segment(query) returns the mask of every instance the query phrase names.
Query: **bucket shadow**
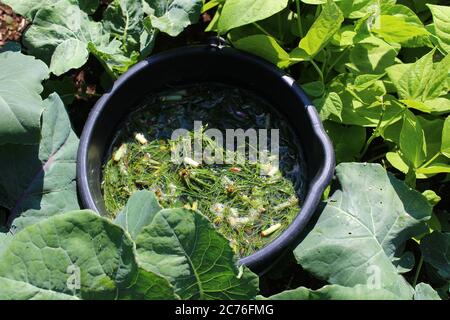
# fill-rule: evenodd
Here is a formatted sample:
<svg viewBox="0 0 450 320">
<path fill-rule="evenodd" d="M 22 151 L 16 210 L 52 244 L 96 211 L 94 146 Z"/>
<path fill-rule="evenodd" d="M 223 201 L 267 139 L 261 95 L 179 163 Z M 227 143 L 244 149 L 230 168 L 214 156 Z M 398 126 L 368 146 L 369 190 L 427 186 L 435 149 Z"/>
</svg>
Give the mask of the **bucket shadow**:
<svg viewBox="0 0 450 320">
<path fill-rule="evenodd" d="M 23 212 L 31 209 L 40 210 L 42 196 L 45 192 L 44 187 L 44 183 L 45 167 L 39 158 L 39 145 L 9 145 L 0 146 L 0 166 L 4 169 L 0 178 L 0 205 L 5 208 L 6 214 L 4 214 L 6 219 L 4 227 L 10 232 L 14 232 L 14 220 L 19 217 Z"/>
</svg>

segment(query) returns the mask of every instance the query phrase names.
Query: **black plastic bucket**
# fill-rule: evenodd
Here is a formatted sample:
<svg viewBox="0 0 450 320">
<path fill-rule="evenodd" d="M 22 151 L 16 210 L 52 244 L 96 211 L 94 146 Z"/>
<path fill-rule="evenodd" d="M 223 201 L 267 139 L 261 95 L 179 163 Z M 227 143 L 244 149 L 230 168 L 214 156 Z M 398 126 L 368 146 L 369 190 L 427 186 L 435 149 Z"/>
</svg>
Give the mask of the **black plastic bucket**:
<svg viewBox="0 0 450 320">
<path fill-rule="evenodd" d="M 324 130 L 315 108 L 302 90 L 297 86 L 292 78 L 271 64 L 255 56 L 243 53 L 232 48 L 205 45 L 181 48 L 155 55 L 137 64 L 119 79 L 115 83 L 111 90 L 100 98 L 90 115 L 83 131 L 81 138 L 77 164 L 77 180 L 79 192 L 84 208 L 93 210 L 101 214 L 106 214 L 101 188 L 102 168 L 109 146 L 118 126 L 133 108 L 149 93 L 161 91 L 170 87 L 201 82 L 210 82 L 221 83 L 250 90 L 260 96 L 268 102 L 289 121 L 292 128 L 298 136 L 305 158 L 307 179 L 306 195 L 302 202 L 302 209 L 292 223 L 280 236 L 263 248 L 249 256 L 242 258 L 239 262 L 260 273 L 266 270 L 285 252 L 297 244 L 300 235 L 318 206 L 323 192 L 333 176 L 335 163 L 332 145 Z"/>
</svg>

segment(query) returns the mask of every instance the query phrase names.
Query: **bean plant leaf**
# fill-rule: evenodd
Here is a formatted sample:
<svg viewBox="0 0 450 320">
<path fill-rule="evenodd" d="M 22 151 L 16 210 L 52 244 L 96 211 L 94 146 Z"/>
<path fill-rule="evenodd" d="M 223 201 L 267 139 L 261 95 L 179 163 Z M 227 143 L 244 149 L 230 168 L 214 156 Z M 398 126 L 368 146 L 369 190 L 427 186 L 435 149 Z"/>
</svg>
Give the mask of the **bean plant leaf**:
<svg viewBox="0 0 450 320">
<path fill-rule="evenodd" d="M 398 63 L 386 68 L 385 73 L 386 73 L 393 84 L 397 84 L 404 76 L 408 70 L 412 65 L 412 63 Z M 398 92 L 398 88 L 396 85 L 395 88 Z"/>
<path fill-rule="evenodd" d="M 320 81 L 312 81 L 314 82 L 310 82 L 302 84 L 301 87 L 310 97 L 321 97 L 323 94 L 325 90 L 324 84 Z"/>
<path fill-rule="evenodd" d="M 432 99 L 448 93 L 449 85 L 446 80 L 449 78 L 450 68 L 450 55 L 446 55 L 441 61 L 433 65 L 433 71 L 430 78 L 424 89 L 423 96 L 422 94 L 424 100 Z"/>
<path fill-rule="evenodd" d="M 404 99 L 413 99 L 421 96 L 424 90 L 426 84 L 430 79 L 431 74 L 433 69 L 433 56 L 434 52 L 432 51 L 420 59 L 410 67 L 397 84 L 398 92 L 399 96 Z"/>
<path fill-rule="evenodd" d="M 434 49 L 432 51 L 425 55 L 413 64 L 405 65 L 400 68 L 396 66 L 387 69 L 387 72 L 393 83 L 396 86 L 399 97 L 404 100 L 415 100 L 425 102 L 431 100 L 447 93 L 448 87 L 446 80 L 450 69 L 450 56 L 448 55 L 438 63 L 433 64 Z"/>
<path fill-rule="evenodd" d="M 429 39 L 430 34 L 423 25 L 421 21 L 413 11 L 407 7 L 402 5 L 393 5 L 384 10 L 374 23 L 374 26 L 371 30 L 387 42 L 392 42 L 401 44 L 405 47 L 418 47 L 427 45 L 431 46 L 431 42 Z"/>
<path fill-rule="evenodd" d="M 137 274 L 138 269 L 134 254 L 134 246 L 131 240 L 119 227 L 89 211 L 76 211 L 55 216 L 31 226 L 16 234 L 2 254 L 0 260 L 0 299 L 114 299 L 121 288 L 126 288 L 132 284 Z"/>
<path fill-rule="evenodd" d="M 263 58 L 275 64 L 280 68 L 286 68 L 291 64 L 290 60 L 290 56 L 277 42 L 275 38 L 264 35 L 254 35 L 242 38 L 241 38 L 233 43 L 235 47 L 241 50 L 246 51 L 252 53 L 256 53 Z"/>
<path fill-rule="evenodd" d="M 411 299 L 413 290 L 403 277 L 399 275 L 391 260 L 400 255 L 404 243 L 413 236 L 418 235 L 427 230 L 424 221 L 431 217 L 431 208 L 426 199 L 419 193 L 411 189 L 388 173 L 378 164 L 343 163 L 339 165 L 336 170 L 341 188 L 333 194 L 312 230 L 294 251 L 296 258 L 303 267 L 317 277 L 342 286 L 369 285 L 388 290 L 392 292 L 402 299 Z"/>
<path fill-rule="evenodd" d="M 233 252 L 227 240 L 215 230 L 214 226 L 200 213 L 184 209 L 164 209 L 157 213 L 150 224 L 137 237 L 136 244 L 138 255 L 138 259 L 144 268 L 167 277 L 174 286 L 178 295 L 184 299 L 250 299 L 256 296 L 258 285 L 258 280 L 257 276 L 246 270 L 239 279 L 239 272 Z"/>
<path fill-rule="evenodd" d="M 388 290 L 382 289 L 372 288 L 368 286 L 359 284 L 353 287 L 347 287 L 333 284 L 335 285 L 327 285 L 317 290 L 301 287 L 291 290 L 287 290 L 269 297 L 267 298 L 258 298 L 261 300 L 396 300 L 400 298 Z"/>
<path fill-rule="evenodd" d="M 20 229 L 27 225 L 31 224 L 55 214 L 78 209 L 78 204 L 75 179 L 76 175 L 76 156 L 78 145 L 78 139 L 73 131 L 66 111 L 59 97 L 54 93 L 44 102 L 45 108 L 42 119 L 41 140 L 39 145 L 20 145 L 8 144 L 0 147 L 0 165 L 1 169 L 0 182 L 0 205 L 10 210 L 9 220 L 14 230 Z"/>
<path fill-rule="evenodd" d="M 178 35 L 188 26 L 198 21 L 202 9 L 203 1 L 199 0 L 145 0 L 146 2 L 153 11 L 150 16 L 152 26 L 157 29 L 174 37 Z"/>
<path fill-rule="evenodd" d="M 382 40 L 373 36 L 369 36 L 358 41 L 350 53 L 350 60 L 354 67 L 362 74 L 381 74 L 385 72 L 385 69 L 395 63 L 395 59 L 398 53 L 398 49 Z"/>
<path fill-rule="evenodd" d="M 325 121 L 324 124 L 327 133 L 332 141 L 335 153 L 336 161 L 338 163 L 345 162 L 349 162 L 357 160 L 364 145 L 366 141 L 366 129 L 362 127 L 356 126 L 346 126 L 335 122 L 329 121 Z"/>
<path fill-rule="evenodd" d="M 302 38 L 299 44 L 299 48 L 303 49 L 309 56 L 314 57 L 328 42 L 336 32 L 340 29 L 341 25 L 344 20 L 344 16 L 338 6 L 332 0 L 328 0 L 327 3 L 322 6 L 322 11 L 318 18 L 315 21 L 304 38 Z"/>
<path fill-rule="evenodd" d="M 48 77 L 49 71 L 46 65 L 42 62 L 30 56 L 26 56 L 18 52 L 5 52 L 0 54 L 0 119 L 0 146 L 7 143 L 28 144 L 38 143 L 40 136 L 40 120 L 43 109 L 42 99 L 39 95 L 43 89 L 41 82 Z"/>
<path fill-rule="evenodd" d="M 439 275 L 445 280 L 450 281 L 450 233 L 441 233 L 436 231 L 422 238 L 420 245 L 423 257 L 425 262 L 426 262 L 436 269 Z"/>
<path fill-rule="evenodd" d="M 450 53 L 450 7 L 448 6 L 437 5 L 431 4 L 427 4 L 433 16 L 434 26 L 435 31 L 438 38 L 440 46 L 448 53 Z"/>
<path fill-rule="evenodd" d="M 424 283 L 420 283 L 415 286 L 414 300 L 442 300 L 439 295 L 429 284 Z"/>
<path fill-rule="evenodd" d="M 33 20 L 37 12 L 42 8 L 50 6 L 56 3 L 64 0 L 2 0 L 2 2 L 8 5 L 17 13 L 25 17 L 30 20 Z M 82 10 L 89 14 L 91 14 L 95 12 L 99 4 L 99 0 L 68 0 L 71 4 L 78 5 L 80 8 Z"/>
<path fill-rule="evenodd" d="M 391 141 L 400 146 L 400 139 L 401 131 L 404 125 L 412 131 L 410 139 L 410 142 L 406 141 L 408 135 L 405 131 L 403 138 L 403 143 L 406 145 L 410 144 L 413 148 L 417 148 L 418 153 L 426 154 L 426 161 L 430 160 L 441 150 L 444 120 L 437 118 L 433 118 L 415 115 L 408 111 L 409 112 L 403 111 L 407 113 L 406 118 L 410 118 L 410 124 L 405 125 L 403 121 L 398 121 L 390 125 L 382 130 L 382 134 L 385 140 Z M 425 143 L 423 142 L 422 131 L 425 134 Z M 442 156 L 435 159 L 437 160 L 441 160 Z M 425 145 L 426 151 L 421 148 Z M 421 168 L 416 171 L 422 170 Z M 433 162 L 430 164 L 434 164 L 434 160 Z"/>
<path fill-rule="evenodd" d="M 422 167 L 417 169 L 417 173 L 424 174 L 426 179 L 427 175 L 434 175 L 440 173 L 450 173 L 450 165 L 445 163 L 439 163 L 437 162 L 432 164 L 425 167 Z M 423 176 L 420 178 L 424 178 Z"/>
<path fill-rule="evenodd" d="M 414 115 L 413 113 L 408 110 L 406 110 L 403 115 L 403 124 L 400 133 L 400 138 L 399 142 L 400 148 L 402 152 L 405 157 L 411 164 L 414 168 L 418 168 L 425 160 L 427 155 L 426 150 L 426 146 L 425 135 L 420 123 Z"/>
<path fill-rule="evenodd" d="M 380 14 L 383 10 L 383 8 L 388 7 L 395 3 L 395 0 L 384 0 L 380 1 L 366 0 L 341 0 L 335 2 L 340 8 L 344 14 L 346 18 L 355 19 L 364 18 L 368 16 Z"/>
<path fill-rule="evenodd" d="M 450 102 L 449 95 L 447 95 L 428 100 L 424 102 L 430 110 L 430 111 L 433 115 L 437 115 L 446 114 L 450 112 Z"/>
<path fill-rule="evenodd" d="M 227 0 L 224 5 L 218 22 L 218 31 L 221 35 L 232 29 L 259 21 L 267 18 L 281 11 L 286 8 L 288 4 L 288 0 Z"/>
<path fill-rule="evenodd" d="M 442 139 L 441 150 L 442 154 L 449 158 L 450 158 L 450 116 L 449 116 L 445 119 L 442 132 Z"/>
<path fill-rule="evenodd" d="M 386 158 L 392 166 L 401 172 L 405 174 L 407 174 L 409 170 L 409 167 L 406 160 L 405 160 L 399 152 L 390 152 L 386 153 Z"/>
<path fill-rule="evenodd" d="M 428 117 L 417 115 L 416 117 L 425 134 L 426 148 L 427 160 L 431 160 L 431 158 L 435 156 L 441 149 L 444 138 L 444 121 L 440 118 Z"/>
<path fill-rule="evenodd" d="M 337 98 L 330 100 L 338 112 L 331 112 L 327 118 L 333 121 L 343 123 L 349 125 L 354 125 L 368 127 L 375 127 L 379 124 L 383 126 L 401 119 L 404 108 L 394 97 L 386 94 L 386 89 L 382 81 L 377 80 L 371 84 L 367 88 L 359 89 L 360 84 L 355 85 L 356 77 L 350 73 L 346 75 L 340 75 L 331 82 L 328 87 L 330 92 L 335 92 L 339 97 L 339 101 Z M 314 101 L 319 109 L 324 108 L 323 103 L 327 101 L 323 99 L 318 99 Z M 325 108 L 329 110 L 334 110 L 327 107 Z"/>
<path fill-rule="evenodd" d="M 145 227 L 151 223 L 154 217 L 162 208 L 159 204 L 155 194 L 144 190 L 133 193 L 124 209 L 118 214 L 115 220 L 115 223 L 120 226 L 129 233 L 132 239 L 135 239 L 142 230 Z"/>
<path fill-rule="evenodd" d="M 328 92 L 326 96 L 318 100 L 319 112 L 321 119 L 325 120 L 329 119 L 332 115 L 342 121 L 343 104 L 341 99 L 339 95 L 335 92 Z"/>
</svg>

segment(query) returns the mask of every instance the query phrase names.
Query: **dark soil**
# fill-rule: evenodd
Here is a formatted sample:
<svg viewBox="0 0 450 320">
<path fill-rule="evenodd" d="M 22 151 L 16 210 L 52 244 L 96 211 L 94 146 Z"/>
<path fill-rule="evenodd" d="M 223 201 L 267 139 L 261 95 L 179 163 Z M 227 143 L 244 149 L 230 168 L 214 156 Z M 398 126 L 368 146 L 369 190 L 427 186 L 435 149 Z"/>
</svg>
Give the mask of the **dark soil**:
<svg viewBox="0 0 450 320">
<path fill-rule="evenodd" d="M 28 22 L 22 17 L 15 14 L 10 7 L 0 3 L 0 46 L 4 46 L 6 42 L 11 41 L 20 41 L 22 34 L 28 24 Z"/>
</svg>

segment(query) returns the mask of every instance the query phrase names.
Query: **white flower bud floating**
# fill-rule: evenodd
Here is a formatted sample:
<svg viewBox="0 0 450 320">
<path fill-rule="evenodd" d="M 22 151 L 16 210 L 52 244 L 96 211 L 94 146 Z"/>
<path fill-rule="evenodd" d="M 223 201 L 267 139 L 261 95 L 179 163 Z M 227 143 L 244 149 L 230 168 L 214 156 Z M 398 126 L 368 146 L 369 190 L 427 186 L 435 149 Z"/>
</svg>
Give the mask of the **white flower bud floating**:
<svg viewBox="0 0 450 320">
<path fill-rule="evenodd" d="M 144 145 L 148 144 L 148 141 L 142 133 L 137 133 L 135 136 L 135 138 L 140 144 Z"/>
<path fill-rule="evenodd" d="M 123 143 L 119 148 L 114 154 L 113 156 L 113 160 L 116 162 L 118 162 L 126 155 L 127 151 L 127 144 Z"/>
<path fill-rule="evenodd" d="M 216 203 L 211 206 L 210 211 L 220 217 L 222 217 L 225 210 L 225 205 L 221 203 Z"/>
<path fill-rule="evenodd" d="M 262 237 L 266 237 L 272 234 L 277 231 L 277 230 L 281 228 L 282 225 L 280 223 L 276 223 L 278 224 L 273 225 L 267 229 L 262 231 L 261 234 Z"/>
<path fill-rule="evenodd" d="M 184 163 L 191 166 L 192 167 L 196 168 L 200 166 L 200 163 L 199 163 L 191 158 L 189 157 L 185 157 L 183 160 Z"/>
</svg>

